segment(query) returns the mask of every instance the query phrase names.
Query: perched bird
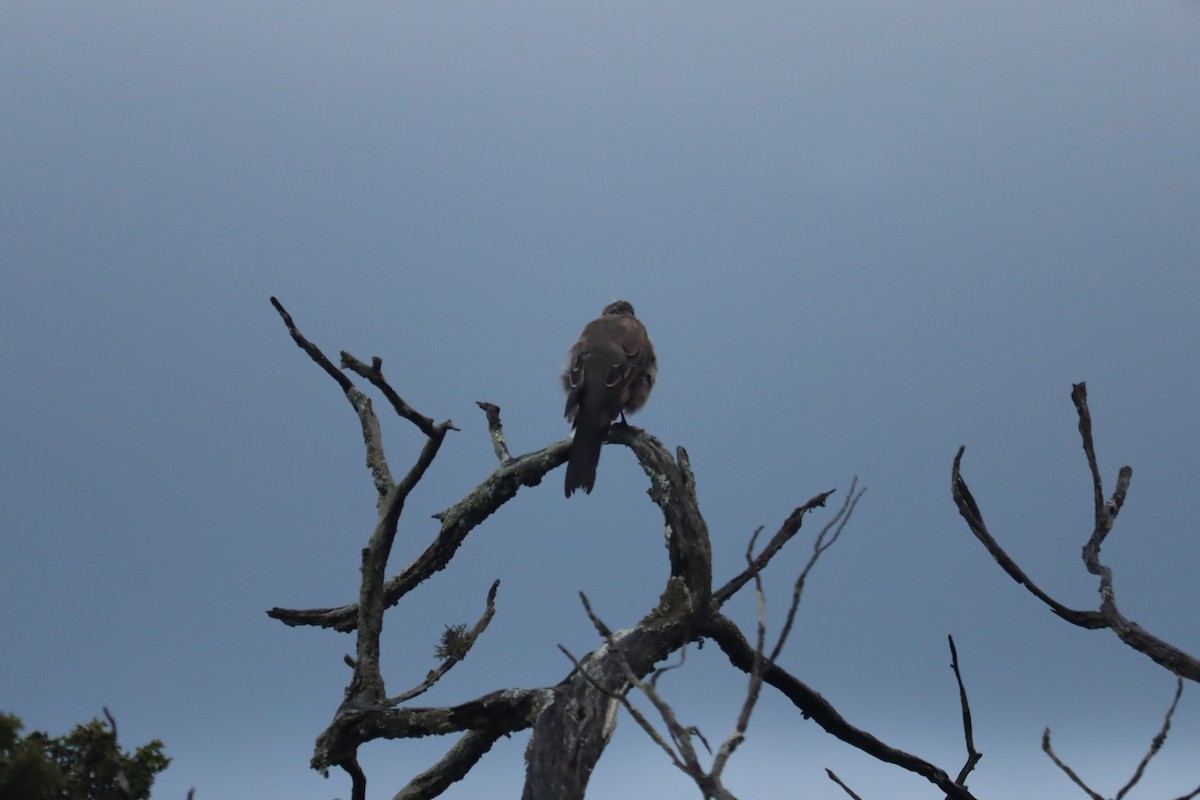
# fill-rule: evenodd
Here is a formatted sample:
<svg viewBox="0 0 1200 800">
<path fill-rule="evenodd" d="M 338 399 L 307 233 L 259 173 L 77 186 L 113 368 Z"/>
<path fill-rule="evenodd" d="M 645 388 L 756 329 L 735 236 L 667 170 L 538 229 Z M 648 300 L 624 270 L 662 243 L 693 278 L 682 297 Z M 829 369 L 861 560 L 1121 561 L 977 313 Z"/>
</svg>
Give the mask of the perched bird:
<svg viewBox="0 0 1200 800">
<path fill-rule="evenodd" d="M 657 366 L 655 351 L 645 327 L 636 317 L 633 307 L 628 301 L 618 300 L 605 307 L 600 317 L 587 324 L 579 338 L 571 348 L 562 381 L 567 397 L 565 415 L 575 430 L 566 472 L 565 493 L 568 497 L 578 488 L 590 493 L 594 486 L 601 446 L 613 421 L 626 412 L 633 413 L 644 405 L 656 380 Z"/>
</svg>

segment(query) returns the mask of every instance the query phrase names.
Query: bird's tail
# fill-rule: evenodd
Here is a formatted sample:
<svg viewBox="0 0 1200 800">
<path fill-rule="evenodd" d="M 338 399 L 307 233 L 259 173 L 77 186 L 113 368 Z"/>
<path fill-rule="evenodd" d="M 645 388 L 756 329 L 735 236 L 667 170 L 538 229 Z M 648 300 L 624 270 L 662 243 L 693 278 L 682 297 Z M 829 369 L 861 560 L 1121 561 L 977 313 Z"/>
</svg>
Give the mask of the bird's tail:
<svg viewBox="0 0 1200 800">
<path fill-rule="evenodd" d="M 594 486 L 601 447 L 606 435 L 608 426 L 595 427 L 579 421 L 571 447 L 565 478 L 565 494 L 568 498 L 578 488 L 590 494 Z"/>
</svg>

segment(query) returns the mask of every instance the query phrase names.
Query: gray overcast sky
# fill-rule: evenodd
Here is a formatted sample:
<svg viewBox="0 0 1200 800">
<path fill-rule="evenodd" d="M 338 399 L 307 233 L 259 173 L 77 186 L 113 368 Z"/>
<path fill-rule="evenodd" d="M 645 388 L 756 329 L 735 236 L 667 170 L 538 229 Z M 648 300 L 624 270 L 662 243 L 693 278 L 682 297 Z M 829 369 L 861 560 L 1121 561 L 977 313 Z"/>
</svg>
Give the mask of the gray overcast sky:
<svg viewBox="0 0 1200 800">
<path fill-rule="evenodd" d="M 0 9 L 0 334 L 5 378 L 0 383 L 0 706 L 55 734 L 110 707 L 129 746 L 160 736 L 174 760 L 155 797 L 326 799 L 350 793 L 343 775 L 325 780 L 307 768 L 313 741 L 340 702 L 351 638 L 269 621 L 266 608 L 336 605 L 356 598 L 358 554 L 373 525 L 373 494 L 355 418 L 338 390 L 290 341 L 266 298 L 276 294 L 326 352 L 381 356 L 396 388 L 423 413 L 459 424 L 404 516 L 392 572 L 420 552 L 437 528 L 431 519 L 495 468 L 478 399 L 500 403 L 514 452 L 533 450 L 566 435 L 557 373 L 578 330 L 614 297 L 630 298 L 659 346 L 660 384 L 636 423 L 691 453 L 721 579 L 734 573 L 754 527 L 775 528 L 794 506 L 857 475 L 870 489 L 845 535 L 812 578 L 784 663 L 858 725 L 953 772 L 964 754 L 945 634 L 956 635 L 984 758 L 970 784 L 980 797 L 1070 796 L 1075 790 L 1038 750 L 1042 728 L 1097 790 L 1114 794 L 1145 751 L 1171 698 L 1173 678 L 1106 632 L 1073 630 L 1002 574 L 957 516 L 948 493 L 952 454 L 966 443 L 965 472 L 994 532 L 1040 585 L 1070 606 L 1095 607 L 1096 585 L 1078 558 L 1091 524 L 1090 482 L 1069 397 L 1071 382 L 1087 380 L 1107 490 L 1122 463 L 1136 468 L 1130 498 L 1104 553 L 1127 615 L 1193 653 L 1200 650 L 1194 481 L 1200 462 L 1196 417 L 1200 214 L 1200 7 L 1184 2 L 863 3 L 5 3 Z M 584 589 L 611 626 L 630 626 L 654 604 L 667 571 L 659 517 L 629 452 L 607 447 L 594 495 L 563 500 L 558 472 L 477 529 L 451 565 L 386 618 L 384 675 L 393 690 L 420 682 L 443 624 L 475 620 L 491 580 L 502 579 L 496 620 L 474 652 L 420 703 L 457 703 L 500 687 L 551 685 L 570 669 L 554 644 L 582 652 L 597 644 L 575 595 Z M 822 771 L 831 766 L 865 798 L 934 798 L 929 784 L 842 747 L 767 691 L 727 780 L 740 797 L 843 797 Z M 626 718 L 592 779 L 592 798 L 695 798 L 697 792 Z M 664 683 L 682 718 L 718 739 L 732 727 L 745 681 L 708 647 Z M 1140 797 L 1177 797 L 1199 783 L 1200 699 L 1191 685 Z M 372 797 L 387 797 L 451 744 L 435 738 L 365 748 Z M 447 798 L 517 796 L 526 736 L 501 743 Z M 778 626 L 807 538 L 767 573 L 771 621 Z M 409 464 L 421 442 L 404 423 L 384 419 L 394 470 Z"/>
</svg>

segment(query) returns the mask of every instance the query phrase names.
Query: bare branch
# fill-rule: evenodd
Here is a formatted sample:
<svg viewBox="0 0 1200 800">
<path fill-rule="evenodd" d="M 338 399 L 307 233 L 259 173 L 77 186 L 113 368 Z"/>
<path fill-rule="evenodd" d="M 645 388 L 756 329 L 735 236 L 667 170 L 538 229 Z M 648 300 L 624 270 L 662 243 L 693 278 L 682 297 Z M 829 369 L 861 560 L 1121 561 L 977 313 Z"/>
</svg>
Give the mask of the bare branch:
<svg viewBox="0 0 1200 800">
<path fill-rule="evenodd" d="M 952 473 L 952 494 L 960 514 L 975 535 L 1005 572 L 1016 582 L 1024 586 L 1035 596 L 1047 604 L 1056 615 L 1073 624 L 1090 629 L 1098 629 L 1106 627 L 1103 615 L 1095 611 L 1081 611 L 1069 608 L 1056 601 L 1035 584 L 1000 546 L 988 531 L 975 500 L 960 472 L 961 460 L 966 448 L 962 445 L 954 459 Z"/>
<path fill-rule="evenodd" d="M 954 783 L 944 771 L 918 757 L 892 747 L 846 721 L 825 698 L 775 664 L 768 663 L 764 671 L 764 681 L 777 689 L 799 709 L 805 718 L 810 718 L 833 736 L 884 762 L 891 763 L 924 777 L 954 800 L 974 800 L 973 795 L 966 789 Z M 732 621 L 723 615 L 717 614 L 702 628 L 702 633 L 716 642 L 735 667 L 749 672 L 753 665 L 753 649 Z"/>
<path fill-rule="evenodd" d="M 1092 422 L 1087 404 L 1086 383 L 1073 385 L 1072 395 L 1079 417 L 1079 430 L 1093 480 L 1095 521 L 1093 532 L 1083 550 L 1083 559 L 1089 572 L 1100 577 L 1101 606 L 1099 611 L 1077 611 L 1063 606 L 1037 587 L 999 546 L 987 530 L 977 505 L 960 473 L 960 463 L 965 448 L 960 447 L 952 468 L 952 493 L 960 513 L 973 532 L 1007 573 L 1050 607 L 1057 615 L 1071 623 L 1090 629 L 1110 628 L 1125 644 L 1142 653 L 1176 675 L 1200 683 L 1200 660 L 1151 634 L 1122 615 L 1116 603 L 1111 570 L 1099 561 L 1100 549 L 1125 501 L 1133 470 L 1128 466 L 1121 468 L 1113 494 L 1108 501 L 1104 500 L 1092 437 Z"/>
<path fill-rule="evenodd" d="M 299 331 L 290 315 L 273 295 L 270 299 L 272 305 L 280 315 L 289 333 L 298 346 L 303 350 L 328 374 L 338 383 L 347 395 L 356 390 L 351 381 L 341 372 L 334 365 L 319 349 L 302 335 Z"/>
<path fill-rule="evenodd" d="M 656 668 L 651 675 L 649 683 L 653 686 L 657 687 L 657 683 L 661 677 L 667 673 L 683 666 L 686 662 L 687 648 L 682 646 L 678 651 L 679 655 L 679 659 L 676 663 Z"/>
<path fill-rule="evenodd" d="M 351 778 L 352 785 L 351 800 L 366 800 L 366 777 L 358 762 L 355 754 L 351 754 L 338 764 Z"/>
<path fill-rule="evenodd" d="M 711 772 L 713 778 L 718 780 L 728 759 L 743 740 L 750 716 L 760 696 L 764 670 L 767 664 L 774 666 L 790 634 L 797 612 L 807 577 L 823 553 L 836 543 L 865 489 L 856 492 L 857 482 L 856 477 L 852 482 L 843 505 L 823 528 L 814 541 L 812 555 L 794 584 L 792 600 L 781 631 L 769 657 L 765 653 L 766 615 L 765 607 L 766 599 L 758 559 L 753 558 L 753 548 L 761 529 L 756 530 L 748 545 L 745 557 L 755 585 L 758 613 L 755 648 L 746 698 L 733 733 L 726 739 L 718 753 Z M 822 506 L 832 491 L 816 498 L 807 505 L 813 507 L 814 502 Z M 797 529 L 803 513 L 798 517 L 795 513 Z M 769 560 L 769 556 L 761 562 L 764 566 Z M 777 533 L 772 542 L 781 537 Z"/>
<path fill-rule="evenodd" d="M 815 508 L 824 507 L 826 500 L 836 490 L 831 490 L 816 496 L 792 512 L 755 560 L 752 571 L 749 567 L 714 592 L 714 601 L 718 607 L 722 605 L 749 581 L 755 572 L 761 572 L 782 548 L 800 529 L 805 515 Z"/>
<path fill-rule="evenodd" d="M 115 719 L 106 706 L 102 707 L 103 713 L 111 727 L 114 740 L 119 740 L 117 724 Z"/>
<path fill-rule="evenodd" d="M 1122 800 L 1125 796 L 1141 779 L 1148 764 L 1159 751 L 1166 740 L 1173 715 L 1176 709 L 1183 690 L 1183 679 L 1177 676 L 1175 693 L 1160 730 L 1153 739 L 1149 749 L 1136 768 L 1132 777 L 1116 794 L 1115 800 Z M 1042 749 L 1065 774 L 1094 800 L 1105 800 L 1102 796 L 1090 789 L 1077 774 L 1058 758 L 1051 748 L 1050 737 L 1050 729 L 1046 728 L 1043 737 Z M 1200 793 L 1200 787 L 1189 795 L 1184 796 L 1179 800 L 1186 800 Z"/>
<path fill-rule="evenodd" d="M 317 364 L 338 383 L 359 418 L 365 445 L 367 465 L 372 474 L 378 496 L 377 504 L 381 511 L 385 498 L 393 486 L 393 480 L 386 460 L 380 426 L 369 398 L 353 385 L 349 378 L 336 368 L 318 347 L 300 333 L 291 316 L 276 298 L 270 297 L 271 302 L 283 320 L 288 332 L 299 347 Z"/>
<path fill-rule="evenodd" d="M 846 794 L 854 800 L 862 800 L 862 798 L 854 792 L 830 769 L 826 768 L 826 772 L 829 778 L 842 788 Z"/>
<path fill-rule="evenodd" d="M 321 771 L 340 764 L 363 743 L 379 738 L 395 739 L 455 733 L 478 729 L 494 729 L 503 734 L 522 730 L 531 726 L 554 699 L 556 690 L 548 688 L 531 689 L 509 689 L 493 692 L 477 699 L 451 707 L 419 708 L 395 708 L 366 704 L 359 700 L 343 703 L 330 725 L 318 738 L 311 764 L 313 768 Z"/>
<path fill-rule="evenodd" d="M 393 800 L 428 800 L 440 796 L 450 785 L 466 776 L 470 770 L 491 748 L 500 737 L 508 734 L 506 730 L 498 728 L 483 728 L 469 731 L 458 740 L 440 761 L 415 777 L 395 795 Z"/>
<path fill-rule="evenodd" d="M 650 479 L 652 499 L 663 511 L 673 575 L 679 576 L 688 602 L 703 606 L 711 592 L 711 552 L 705 522 L 700 514 L 694 491 L 694 478 L 686 478 L 691 473 L 673 460 L 659 441 L 641 429 L 631 426 L 613 426 L 608 441 L 629 446 Z M 522 486 L 537 486 L 547 472 L 565 463 L 569 453 L 570 440 L 562 440 L 532 453 L 516 457 L 500 467 L 464 498 L 436 516 L 442 523 L 440 531 L 427 549 L 412 563 L 383 585 L 384 608 L 393 606 L 406 594 L 446 565 L 471 530 L 512 498 Z M 349 632 L 358 625 L 358 605 L 303 610 L 273 608 L 266 614 L 289 625 L 314 625 Z M 676 535 L 681 531 L 697 531 L 696 535 Z M 686 452 L 679 448 L 684 464 L 688 463 Z"/>
<path fill-rule="evenodd" d="M 420 414 L 403 400 L 382 375 L 382 359 L 376 355 L 369 366 L 346 351 L 341 351 L 340 356 L 343 368 L 350 369 L 376 386 L 387 399 L 397 414 L 412 423 L 428 437 L 433 438 L 437 436 L 439 426 L 434 423 L 433 419 Z M 441 424 L 448 429 L 459 430 L 449 422 Z"/>
<path fill-rule="evenodd" d="M 394 606 L 404 596 L 434 574 L 445 567 L 470 532 L 515 495 L 522 486 L 538 486 L 546 472 L 564 463 L 569 455 L 569 440 L 562 440 L 533 453 L 520 456 L 501 466 L 466 496 L 436 516 L 441 522 L 440 530 L 426 550 L 399 573 L 386 581 L 383 588 L 384 608 Z M 358 604 L 351 604 L 339 607 L 304 610 L 273 608 L 266 614 L 289 625 L 314 625 L 348 632 L 357 628 Z"/>
<path fill-rule="evenodd" d="M 1090 413 L 1087 406 L 1086 393 L 1086 382 L 1072 385 L 1072 399 L 1077 409 L 1079 420 L 1078 428 L 1082 439 L 1082 444 L 1093 479 L 1094 500 L 1097 527 L 1101 526 L 1101 509 L 1103 505 L 1103 493 L 1100 474 L 1094 449 Z"/>
<path fill-rule="evenodd" d="M 952 636 L 948 636 L 949 646 L 952 658 L 951 667 L 954 673 L 959 690 L 965 740 L 967 752 L 967 759 L 955 782 L 960 785 L 965 785 L 965 780 L 981 758 L 982 754 L 975 750 L 972 721 L 967 693 L 960 671 L 956 647 Z"/>
<path fill-rule="evenodd" d="M 729 759 L 744 739 L 750 717 L 761 693 L 765 654 L 766 620 L 766 599 L 761 574 L 757 567 L 753 552 L 757 538 L 762 529 L 760 526 L 752 535 L 744 555 L 748 569 L 752 571 L 757 607 L 757 616 L 755 650 L 746 695 L 734 729 L 721 745 L 714 760 L 710 773 L 714 781 L 718 782 Z"/>
<path fill-rule="evenodd" d="M 384 611 L 387 606 L 384 587 L 384 575 L 405 500 L 435 458 L 445 434 L 451 427 L 449 422 L 444 422 L 434 428 L 417 461 L 407 474 L 389 493 L 383 504 L 379 520 L 368 544 L 362 553 L 362 578 L 358 614 L 357 663 L 355 676 L 347 692 L 362 694 L 371 702 L 381 701 L 386 693 L 379 665 L 379 651 Z"/>
<path fill-rule="evenodd" d="M 500 407 L 493 403 L 477 401 L 477 405 L 485 412 L 491 439 L 495 453 L 501 464 L 506 464 L 512 460 L 507 445 L 500 417 Z"/>
<path fill-rule="evenodd" d="M 812 554 L 794 584 L 792 600 L 777 642 L 770 656 L 772 663 L 778 658 L 793 626 L 807 577 L 823 553 L 836 543 L 866 489 L 856 491 L 857 475 L 852 481 L 842 506 L 834 516 L 822 529 L 814 541 Z"/>
<path fill-rule="evenodd" d="M 1060 760 L 1053 751 L 1051 745 L 1050 729 L 1046 728 L 1043 736 L 1042 749 L 1063 772 L 1093 800 L 1105 800 L 1103 797 L 1088 787 L 1073 770 Z"/>
<path fill-rule="evenodd" d="M 1172 702 L 1165 716 L 1162 728 L 1152 741 L 1150 748 L 1139 764 L 1130 780 L 1116 795 L 1116 800 L 1121 800 L 1138 782 L 1144 773 L 1146 767 L 1152 758 L 1158 753 L 1165 741 L 1170 728 L 1171 720 L 1178 704 L 1183 690 L 1183 680 L 1177 676 L 1177 686 Z"/>
</svg>

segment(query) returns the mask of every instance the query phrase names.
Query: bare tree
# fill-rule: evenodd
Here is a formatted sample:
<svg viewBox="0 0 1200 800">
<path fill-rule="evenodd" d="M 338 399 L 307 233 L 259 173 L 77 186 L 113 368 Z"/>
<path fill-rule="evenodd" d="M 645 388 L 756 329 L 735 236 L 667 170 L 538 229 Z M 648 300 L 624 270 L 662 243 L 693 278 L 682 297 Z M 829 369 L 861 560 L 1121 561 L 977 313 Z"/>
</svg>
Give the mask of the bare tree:
<svg viewBox="0 0 1200 800">
<path fill-rule="evenodd" d="M 377 521 L 362 555 L 359 602 L 333 608 L 269 610 L 268 615 L 291 626 L 315 626 L 355 633 L 356 655 L 345 659 L 353 671 L 341 704 L 327 728 L 318 736 L 311 766 L 324 772 L 335 765 L 351 776 L 353 800 L 365 799 L 367 779 L 357 760 L 357 749 L 367 741 L 444 734 L 460 735 L 444 757 L 395 793 L 396 800 L 436 797 L 470 770 L 501 736 L 530 728 L 524 800 L 573 800 L 584 797 L 590 775 L 612 735 L 616 712 L 633 690 L 643 691 L 661 716 L 666 737 L 640 713 L 634 717 L 707 798 L 733 798 L 721 781 L 722 770 L 744 737 L 747 722 L 765 684 L 828 733 L 876 758 L 923 776 L 947 798 L 971 800 L 964 778 L 976 762 L 964 689 L 962 695 L 969 756 L 958 780 L 924 759 L 891 746 L 846 720 L 827 700 L 776 662 L 795 617 L 806 577 L 824 551 L 836 541 L 862 492 L 852 485 L 839 510 L 816 539 L 810 561 L 794 583 L 792 602 L 779 638 L 768 651 L 760 574 L 799 532 L 807 515 L 825 506 L 833 491 L 822 492 L 793 510 L 756 554 L 757 532 L 747 550 L 745 567 L 729 581 L 714 588 L 712 552 L 687 452 L 680 446 L 673 455 L 644 429 L 615 424 L 606 441 L 630 448 L 650 482 L 649 497 L 662 513 L 670 572 L 658 603 L 633 627 L 614 634 L 582 599 L 603 643 L 578 659 L 570 655 L 573 668 L 554 686 L 505 687 L 453 706 L 425 708 L 403 705 L 426 691 L 464 657 L 496 613 L 497 582 L 487 591 L 486 610 L 473 628 L 448 627 L 438 650 L 444 662 L 414 688 L 389 696 L 380 670 L 380 639 L 384 612 L 448 564 L 467 536 L 524 487 L 535 487 L 568 457 L 569 439 L 515 457 L 509 454 L 497 406 L 481 402 L 499 464 L 492 474 L 435 517 L 441 525 L 422 554 L 389 578 L 387 564 L 404 503 L 438 453 L 447 432 L 458 429 L 449 421 L 437 423 L 410 407 L 385 379 L 379 357 L 367 364 L 342 351 L 339 369 L 301 333 L 288 313 L 274 297 L 271 301 L 297 345 L 339 385 L 360 420 L 368 465 L 377 493 Z M 734 668 L 750 676 L 746 699 L 733 734 L 720 745 L 707 770 L 701 763 L 691 739 L 707 744 L 698 731 L 683 727 L 655 691 L 661 663 L 677 654 L 681 664 L 687 644 L 704 640 L 716 643 Z M 427 441 L 400 481 L 393 478 L 372 401 L 353 383 L 347 372 L 369 382 L 399 415 L 423 433 Z M 759 600 L 759 621 L 752 641 L 722 610 L 725 603 L 752 584 Z"/>
</svg>

